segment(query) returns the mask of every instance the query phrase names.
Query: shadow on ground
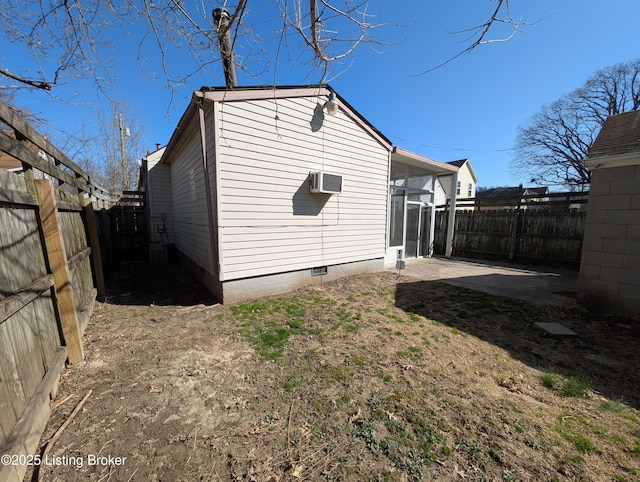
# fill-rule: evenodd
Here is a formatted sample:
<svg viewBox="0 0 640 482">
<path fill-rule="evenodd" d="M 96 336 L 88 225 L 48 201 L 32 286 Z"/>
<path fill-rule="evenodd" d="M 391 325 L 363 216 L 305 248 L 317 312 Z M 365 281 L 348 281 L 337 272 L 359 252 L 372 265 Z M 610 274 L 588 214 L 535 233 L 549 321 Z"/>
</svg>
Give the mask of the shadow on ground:
<svg viewBox="0 0 640 482">
<path fill-rule="evenodd" d="M 213 305 L 219 302 L 206 288 L 201 282 L 194 277 L 179 264 L 165 264 L 128 263 L 119 265 L 114 269 L 106 284 L 107 293 L 104 301 L 112 304 L 129 305 L 147 305 L 170 306 L 177 305 L 186 306 L 202 304 L 207 305 Z"/>
<path fill-rule="evenodd" d="M 408 312 L 416 313 L 504 349 L 515 359 L 537 369 L 547 369 L 567 377 L 576 376 L 587 379 L 595 391 L 608 398 L 622 401 L 636 408 L 640 408 L 640 361 L 637 355 L 640 350 L 640 324 L 631 320 L 613 316 L 590 313 L 576 306 L 571 307 L 551 306 L 499 296 L 449 284 L 429 281 L 398 283 L 396 287 L 396 306 Z M 577 332 L 578 336 L 559 338 L 551 336 L 534 324 L 538 322 L 557 322 Z"/>
</svg>

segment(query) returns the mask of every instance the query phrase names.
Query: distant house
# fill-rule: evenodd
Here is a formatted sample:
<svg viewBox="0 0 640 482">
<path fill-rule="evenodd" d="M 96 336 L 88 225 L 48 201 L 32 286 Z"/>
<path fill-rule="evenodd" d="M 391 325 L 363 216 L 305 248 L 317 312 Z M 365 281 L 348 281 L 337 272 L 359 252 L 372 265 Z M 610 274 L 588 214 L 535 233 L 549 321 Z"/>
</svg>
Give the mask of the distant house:
<svg viewBox="0 0 640 482">
<path fill-rule="evenodd" d="M 439 175 L 438 178 L 440 185 L 436 190 L 436 204 L 440 206 L 446 204 L 447 201 L 451 199 L 451 195 L 454 188 L 455 188 L 457 200 L 473 198 L 476 196 L 476 191 L 478 179 L 469 159 L 454 160 L 447 163 L 458 168 L 458 175 L 457 180 L 452 186 L 451 179 L 452 174 L 448 173 Z M 457 207 L 457 209 L 473 209 L 473 205 L 467 206 L 462 205 Z"/>
<path fill-rule="evenodd" d="M 19 173 L 23 172 L 23 164 L 19 159 L 6 152 L 0 151 L 0 169 L 12 172 Z M 47 154 L 32 142 L 28 140 L 24 140 L 20 142 L 20 144 L 37 156 L 48 162 Z M 35 178 L 51 178 L 48 174 L 37 169 L 33 170 Z M 16 139 L 16 133 L 12 130 L 3 130 L 2 134 L 12 139 Z"/>
<path fill-rule="evenodd" d="M 475 198 L 475 209 L 479 211 L 485 210 L 536 209 L 549 200 L 549 187 L 524 187 L 520 185 L 516 187 L 505 187 L 491 188 L 478 191 Z"/>
<path fill-rule="evenodd" d="M 18 171 L 22 171 L 23 166 L 21 161 L 15 157 L 3 151 L 0 151 L 0 169 L 14 172 Z M 6 130 L 1 132 L 14 140 L 15 138 L 15 132 L 12 130 Z M 31 147 L 34 145 L 29 145 L 29 149 L 37 153 L 37 147 L 35 150 Z"/>
<path fill-rule="evenodd" d="M 149 246 L 149 262 L 154 263 L 163 263 L 168 261 L 168 251 L 174 239 L 172 198 L 170 188 L 170 177 L 169 166 L 165 164 L 159 164 L 166 147 L 162 147 L 158 144 L 156 150 L 147 154 L 142 160 L 141 177 L 138 188 L 146 193 L 147 218 L 149 226 L 148 232 Z"/>
<path fill-rule="evenodd" d="M 225 303 L 286 291 L 305 284 L 316 283 L 348 274 L 379 270 L 399 259 L 431 255 L 433 247 L 435 182 L 438 174 L 457 173 L 458 167 L 421 156 L 392 145 L 390 141 L 327 85 L 266 88 L 203 88 L 195 93 L 158 163 L 156 157 L 147 161 L 149 169 L 147 176 L 151 230 L 160 245 L 168 238 L 188 267 Z"/>
<path fill-rule="evenodd" d="M 580 271 L 578 300 L 591 309 L 626 314 L 640 319 L 640 110 L 612 116 L 607 119 L 588 153 L 585 163 L 591 171 L 591 182 L 587 212 Z"/>
</svg>

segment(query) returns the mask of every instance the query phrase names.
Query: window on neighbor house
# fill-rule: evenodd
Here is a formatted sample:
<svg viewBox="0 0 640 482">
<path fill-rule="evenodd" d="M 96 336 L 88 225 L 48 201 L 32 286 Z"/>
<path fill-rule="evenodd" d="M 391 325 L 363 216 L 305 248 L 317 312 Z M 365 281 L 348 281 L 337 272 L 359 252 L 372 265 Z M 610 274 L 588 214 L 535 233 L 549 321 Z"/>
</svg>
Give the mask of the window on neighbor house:
<svg viewBox="0 0 640 482">
<path fill-rule="evenodd" d="M 457 181 L 457 185 L 456 194 L 459 195 L 460 195 L 461 191 L 461 181 Z"/>
<path fill-rule="evenodd" d="M 468 186 L 468 192 L 467 197 L 470 198 L 472 197 L 473 187 L 472 183 L 469 183 Z"/>
</svg>

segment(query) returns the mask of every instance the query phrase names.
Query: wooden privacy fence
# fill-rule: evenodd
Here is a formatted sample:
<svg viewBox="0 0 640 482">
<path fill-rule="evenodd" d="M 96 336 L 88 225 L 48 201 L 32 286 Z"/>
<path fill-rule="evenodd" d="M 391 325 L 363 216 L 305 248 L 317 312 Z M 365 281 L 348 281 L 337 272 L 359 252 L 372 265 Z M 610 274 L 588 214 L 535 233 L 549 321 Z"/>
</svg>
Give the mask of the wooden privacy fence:
<svg viewBox="0 0 640 482">
<path fill-rule="evenodd" d="M 586 215 L 586 211 L 556 211 L 515 209 L 496 211 L 456 211 L 453 247 L 453 256 L 459 256 L 569 268 L 579 270 Z M 444 254 L 448 215 L 448 211 L 440 211 L 436 214 L 435 253 Z"/>
<path fill-rule="evenodd" d="M 21 481 L 27 469 L 25 457 L 34 454 L 49 416 L 49 402 L 55 395 L 60 374 L 67 359 L 72 363 L 83 360 L 82 332 L 90 317 L 97 294 L 104 296 L 104 284 L 94 205 L 102 208 L 111 206 L 111 195 L 13 112 L 9 107 L 0 102 L 0 121 L 12 130 L 0 132 L 0 151 L 22 163 L 23 172 L 19 174 L 0 170 L 0 454 L 12 456 L 14 464 L 0 464 L 0 481 Z"/>
</svg>

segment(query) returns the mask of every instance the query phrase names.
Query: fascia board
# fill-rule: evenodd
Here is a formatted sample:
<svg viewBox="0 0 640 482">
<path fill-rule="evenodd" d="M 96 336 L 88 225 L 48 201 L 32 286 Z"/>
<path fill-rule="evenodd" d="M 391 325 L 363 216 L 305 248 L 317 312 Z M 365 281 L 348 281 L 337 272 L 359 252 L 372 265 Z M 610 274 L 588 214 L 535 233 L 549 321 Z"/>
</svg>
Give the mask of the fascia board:
<svg viewBox="0 0 640 482">
<path fill-rule="evenodd" d="M 632 152 L 634 153 L 629 153 L 607 156 L 600 156 L 591 158 L 587 157 L 584 162 L 587 167 L 592 170 L 603 168 L 623 167 L 625 166 L 640 165 L 640 152 Z"/>
</svg>

